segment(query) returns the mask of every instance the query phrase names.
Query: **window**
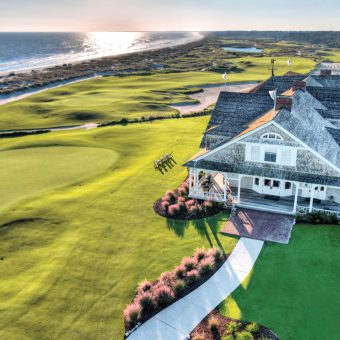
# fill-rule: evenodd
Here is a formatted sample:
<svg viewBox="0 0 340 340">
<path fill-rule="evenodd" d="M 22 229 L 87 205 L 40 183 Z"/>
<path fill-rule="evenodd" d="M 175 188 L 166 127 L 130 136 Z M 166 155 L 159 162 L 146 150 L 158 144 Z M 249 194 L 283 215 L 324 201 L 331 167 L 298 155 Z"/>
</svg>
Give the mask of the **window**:
<svg viewBox="0 0 340 340">
<path fill-rule="evenodd" d="M 267 186 L 271 186 L 271 180 L 269 179 L 265 179 L 264 181 L 264 185 Z"/>
<path fill-rule="evenodd" d="M 259 185 L 259 178 L 255 178 L 255 182 L 254 180 L 255 185 Z"/>
<path fill-rule="evenodd" d="M 265 162 L 269 162 L 276 163 L 277 156 L 276 153 L 272 152 L 265 152 L 264 159 Z"/>
<path fill-rule="evenodd" d="M 320 188 L 320 191 L 324 191 L 324 187 L 322 185 Z"/>
<path fill-rule="evenodd" d="M 285 182 L 285 189 L 287 190 L 291 189 L 291 182 Z"/>
<path fill-rule="evenodd" d="M 279 188 L 280 186 L 280 181 L 276 180 L 274 180 L 273 183 L 273 187 Z"/>
<path fill-rule="evenodd" d="M 283 140 L 283 139 L 279 134 L 273 133 L 267 133 L 263 135 L 262 134 L 261 139 L 266 139 L 279 140 Z"/>
</svg>

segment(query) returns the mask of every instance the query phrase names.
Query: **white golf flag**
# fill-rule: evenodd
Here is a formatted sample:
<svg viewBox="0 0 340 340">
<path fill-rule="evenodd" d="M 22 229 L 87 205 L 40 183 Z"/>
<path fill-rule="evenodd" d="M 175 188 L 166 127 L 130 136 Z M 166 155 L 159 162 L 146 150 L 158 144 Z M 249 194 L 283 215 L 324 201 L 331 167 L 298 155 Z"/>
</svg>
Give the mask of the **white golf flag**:
<svg viewBox="0 0 340 340">
<path fill-rule="evenodd" d="M 227 74 L 226 71 L 223 75 L 222 73 L 222 77 L 225 81 L 227 78 Z"/>
<path fill-rule="evenodd" d="M 270 97 L 275 101 L 276 100 L 277 90 L 271 90 L 273 91 L 269 91 Z"/>
<path fill-rule="evenodd" d="M 290 66 L 292 64 L 292 60 L 289 58 L 287 62 L 288 65 Z"/>
</svg>

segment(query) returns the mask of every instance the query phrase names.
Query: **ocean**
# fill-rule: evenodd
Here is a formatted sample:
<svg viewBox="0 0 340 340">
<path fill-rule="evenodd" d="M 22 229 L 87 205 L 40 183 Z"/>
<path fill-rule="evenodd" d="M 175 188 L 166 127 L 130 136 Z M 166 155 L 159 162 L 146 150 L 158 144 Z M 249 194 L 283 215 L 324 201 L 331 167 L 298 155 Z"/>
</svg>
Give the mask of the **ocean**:
<svg viewBox="0 0 340 340">
<path fill-rule="evenodd" d="M 0 73 L 20 71 L 46 67 L 101 57 L 154 49 L 158 48 L 175 46 L 191 42 L 200 39 L 202 35 L 196 32 L 89 32 L 87 33 L 0 33 Z"/>
</svg>

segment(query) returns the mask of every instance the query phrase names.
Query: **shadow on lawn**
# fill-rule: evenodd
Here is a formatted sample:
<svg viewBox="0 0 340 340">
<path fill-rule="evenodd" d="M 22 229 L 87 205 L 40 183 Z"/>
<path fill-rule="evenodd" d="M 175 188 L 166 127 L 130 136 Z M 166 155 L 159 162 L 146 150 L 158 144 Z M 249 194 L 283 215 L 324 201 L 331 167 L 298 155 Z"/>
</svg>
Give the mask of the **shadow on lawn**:
<svg viewBox="0 0 340 340">
<path fill-rule="evenodd" d="M 182 238 L 185 234 L 185 230 L 190 226 L 193 226 L 200 236 L 204 238 L 208 241 L 210 247 L 220 247 L 225 253 L 225 250 L 220 240 L 220 224 L 222 219 L 224 222 L 224 216 L 220 214 L 209 218 L 202 219 L 186 221 L 182 220 L 177 220 L 167 219 L 167 225 L 170 230 L 174 231 L 177 236 Z"/>
</svg>

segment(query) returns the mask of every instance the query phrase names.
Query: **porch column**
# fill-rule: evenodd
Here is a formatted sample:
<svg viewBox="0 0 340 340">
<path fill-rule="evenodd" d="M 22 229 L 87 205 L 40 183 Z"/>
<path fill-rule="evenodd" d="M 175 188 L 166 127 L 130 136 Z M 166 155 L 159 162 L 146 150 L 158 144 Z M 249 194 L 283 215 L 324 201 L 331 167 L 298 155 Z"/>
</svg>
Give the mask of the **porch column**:
<svg viewBox="0 0 340 340">
<path fill-rule="evenodd" d="M 227 176 L 224 172 L 223 176 L 224 178 L 224 202 L 226 202 L 227 198 Z"/>
<path fill-rule="evenodd" d="M 240 203 L 241 185 L 241 181 L 242 177 L 241 175 L 238 175 L 238 198 L 237 203 Z"/>
<path fill-rule="evenodd" d="M 200 194 L 199 193 L 198 182 L 199 184 L 199 170 L 197 169 L 195 169 L 195 174 L 194 187 L 196 195 Z"/>
<path fill-rule="evenodd" d="M 189 195 L 192 195 L 192 168 L 189 168 Z"/>
<path fill-rule="evenodd" d="M 297 183 L 295 183 L 296 188 L 295 193 L 294 204 L 293 213 L 296 213 L 297 204 L 298 196 L 299 184 Z"/>
<path fill-rule="evenodd" d="M 310 199 L 309 212 L 310 213 L 312 212 L 313 206 L 314 191 L 314 187 L 315 187 L 313 183 L 312 187 Z"/>
</svg>

